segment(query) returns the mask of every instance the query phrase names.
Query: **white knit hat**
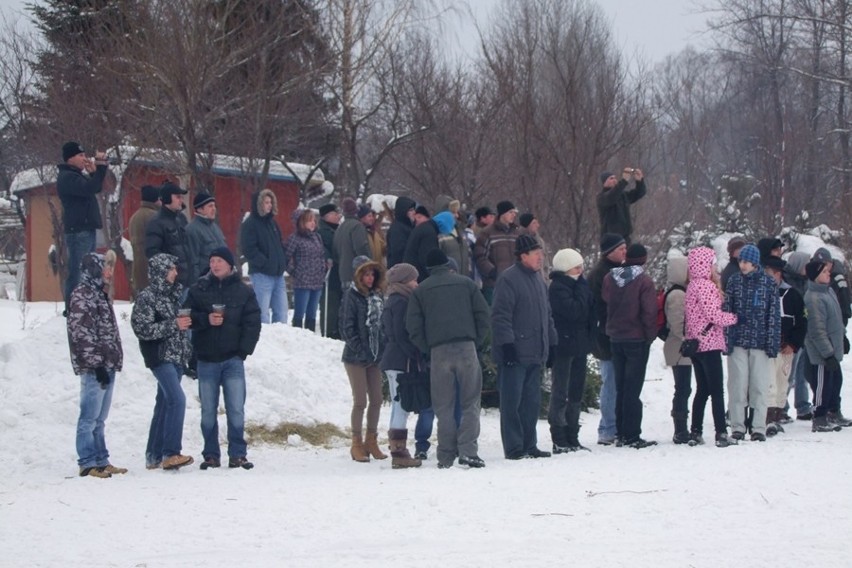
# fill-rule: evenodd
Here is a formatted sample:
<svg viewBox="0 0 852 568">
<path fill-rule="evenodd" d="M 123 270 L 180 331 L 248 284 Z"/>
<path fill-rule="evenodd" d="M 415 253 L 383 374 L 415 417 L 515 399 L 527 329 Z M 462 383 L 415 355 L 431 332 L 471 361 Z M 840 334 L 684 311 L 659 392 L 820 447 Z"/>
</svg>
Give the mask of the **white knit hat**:
<svg viewBox="0 0 852 568">
<path fill-rule="evenodd" d="M 583 266 L 584 263 L 582 255 L 577 251 L 573 249 L 560 249 L 554 256 L 552 266 L 553 270 L 557 272 L 561 272 L 565 273 L 569 270 L 578 266 Z"/>
</svg>

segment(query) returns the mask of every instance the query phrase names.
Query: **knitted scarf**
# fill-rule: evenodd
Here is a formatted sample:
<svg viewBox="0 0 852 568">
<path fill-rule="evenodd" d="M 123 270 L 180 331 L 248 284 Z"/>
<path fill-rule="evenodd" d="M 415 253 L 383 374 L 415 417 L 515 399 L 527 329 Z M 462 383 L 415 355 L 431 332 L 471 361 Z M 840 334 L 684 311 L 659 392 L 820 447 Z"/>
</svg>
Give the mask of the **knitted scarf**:
<svg viewBox="0 0 852 568">
<path fill-rule="evenodd" d="M 376 359 L 383 342 L 381 320 L 381 316 L 383 309 L 383 299 L 381 294 L 375 291 L 371 291 L 367 298 L 368 307 L 366 324 L 368 329 L 370 350 L 374 360 Z"/>
</svg>

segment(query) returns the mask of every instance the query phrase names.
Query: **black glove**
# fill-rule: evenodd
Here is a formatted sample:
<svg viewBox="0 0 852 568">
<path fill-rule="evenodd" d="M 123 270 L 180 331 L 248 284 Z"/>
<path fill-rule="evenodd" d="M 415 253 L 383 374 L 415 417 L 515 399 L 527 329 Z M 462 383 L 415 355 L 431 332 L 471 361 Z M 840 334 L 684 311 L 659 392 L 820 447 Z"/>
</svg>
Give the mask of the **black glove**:
<svg viewBox="0 0 852 568">
<path fill-rule="evenodd" d="M 96 367 L 95 372 L 96 379 L 100 384 L 101 388 L 105 390 L 108 386 L 110 384 L 111 380 L 109 373 L 105 367 Z"/>
<path fill-rule="evenodd" d="M 850 342 L 848 338 L 844 335 L 843 342 L 843 350 L 844 354 L 849 354 L 850 350 Z"/>
<path fill-rule="evenodd" d="M 514 343 L 507 343 L 502 346 L 503 354 L 503 364 L 508 367 L 514 367 L 518 362 L 516 348 Z"/>
<path fill-rule="evenodd" d="M 827 358 L 824 365 L 825 369 L 833 373 L 839 372 L 840 368 L 840 365 L 837 359 L 833 356 Z"/>
<path fill-rule="evenodd" d="M 548 354 L 545 365 L 547 369 L 551 369 L 554 363 L 556 354 L 556 346 L 551 345 L 549 348 Z"/>
</svg>

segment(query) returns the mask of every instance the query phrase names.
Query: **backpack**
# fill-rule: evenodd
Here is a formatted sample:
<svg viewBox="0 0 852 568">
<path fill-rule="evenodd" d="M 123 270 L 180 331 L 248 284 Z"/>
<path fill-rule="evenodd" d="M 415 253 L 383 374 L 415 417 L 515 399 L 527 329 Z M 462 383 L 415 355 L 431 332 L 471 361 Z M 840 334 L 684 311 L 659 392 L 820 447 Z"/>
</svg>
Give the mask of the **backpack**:
<svg viewBox="0 0 852 568">
<path fill-rule="evenodd" d="M 670 329 L 665 312 L 665 306 L 668 295 L 674 290 L 678 290 L 685 291 L 685 287 L 675 284 L 667 290 L 660 289 L 657 293 L 657 337 L 664 341 L 669 337 Z"/>
</svg>

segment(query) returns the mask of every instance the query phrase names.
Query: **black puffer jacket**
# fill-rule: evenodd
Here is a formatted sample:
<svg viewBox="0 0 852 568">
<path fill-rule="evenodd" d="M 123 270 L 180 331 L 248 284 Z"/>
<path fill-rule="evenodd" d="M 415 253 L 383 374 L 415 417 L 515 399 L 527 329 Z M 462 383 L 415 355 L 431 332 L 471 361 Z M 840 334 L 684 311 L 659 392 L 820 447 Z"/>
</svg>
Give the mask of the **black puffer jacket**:
<svg viewBox="0 0 852 568">
<path fill-rule="evenodd" d="M 190 284 L 189 253 L 188 238 L 186 234 L 187 219 L 181 211 L 174 211 L 163 205 L 156 216 L 151 219 L 146 228 L 146 241 L 145 248 L 147 258 L 151 258 L 157 254 L 164 253 L 177 257 L 178 282 L 186 286 Z"/>
<path fill-rule="evenodd" d="M 368 296 L 381 297 L 384 278 L 384 271 L 381 265 L 373 261 L 369 261 L 359 266 L 354 273 L 352 285 L 344 292 L 341 313 L 339 318 L 340 334 L 345 343 L 342 359 L 343 363 L 352 363 L 366 366 L 375 364 L 381 360 L 384 340 L 379 341 L 377 352 L 374 356 L 370 346 L 370 334 L 381 333 L 381 313 L 375 324 L 377 328 L 371 328 L 368 324 Z M 361 276 L 369 270 L 375 270 L 376 276 L 372 288 L 367 290 L 361 282 Z"/>
<path fill-rule="evenodd" d="M 165 279 L 171 267 L 176 265 L 177 257 L 162 253 L 150 259 L 148 265 L 149 284 L 137 297 L 131 314 L 131 326 L 139 341 L 140 348 L 146 367 L 153 368 L 166 361 L 186 368 L 190 358 L 192 349 L 188 332 L 179 330 L 176 321 L 177 313 L 183 286 L 176 282 L 171 284 Z"/>
<path fill-rule="evenodd" d="M 397 199 L 394 209 L 394 220 L 388 230 L 386 238 L 387 244 L 387 264 L 389 268 L 404 261 L 405 249 L 410 236 L 414 228 L 413 222 L 409 219 L 407 214 L 409 210 L 415 207 L 415 202 L 409 198 L 402 196 Z"/>
<path fill-rule="evenodd" d="M 242 224 L 240 242 L 243 254 L 248 262 L 250 274 L 257 273 L 277 277 L 284 274 L 286 267 L 286 259 L 284 245 L 280 228 L 275 219 L 277 212 L 277 199 L 271 190 L 265 189 L 253 195 L 251 203 L 251 213 Z M 259 211 L 259 205 L 265 196 L 271 196 L 273 205 L 272 211 L 262 217 Z"/>
<path fill-rule="evenodd" d="M 576 280 L 561 272 L 554 272 L 550 277 L 552 281 L 548 290 L 548 294 L 555 326 L 558 334 L 558 352 L 575 357 L 584 357 L 591 351 L 594 344 L 596 329 L 596 317 L 594 313 L 594 304 L 592 292 L 585 278 L 581 276 Z"/>
<path fill-rule="evenodd" d="M 418 270 L 418 282 L 424 281 L 429 275 L 426 260 L 428 254 L 431 250 L 439 248 L 438 239 L 439 230 L 434 220 L 431 219 L 414 228 L 409 238 L 404 255 L 404 262 L 411 264 Z"/>
<path fill-rule="evenodd" d="M 393 293 L 387 298 L 382 315 L 382 327 L 386 342 L 381 363 L 381 370 L 393 370 L 404 371 L 418 368 L 419 350 L 410 340 L 405 324 L 409 298 L 400 293 Z"/>
<path fill-rule="evenodd" d="M 102 218 L 96 195 L 101 192 L 107 169 L 107 165 L 98 165 L 95 172 L 90 176 L 84 175 L 81 170 L 68 164 L 59 164 L 57 178 L 57 192 L 63 207 L 63 220 L 64 232 L 72 233 L 102 228 Z"/>
<path fill-rule="evenodd" d="M 258 341 L 261 329 L 260 310 L 253 289 L 241 281 L 239 273 L 233 272 L 222 280 L 209 273 L 198 280 L 196 284 L 190 288 L 189 295 L 184 305 L 192 309 L 192 343 L 199 361 L 221 362 L 236 356 L 244 359 L 253 352 Z M 222 326 L 210 326 L 209 315 L 214 304 L 225 304 L 224 320 Z"/>
</svg>

